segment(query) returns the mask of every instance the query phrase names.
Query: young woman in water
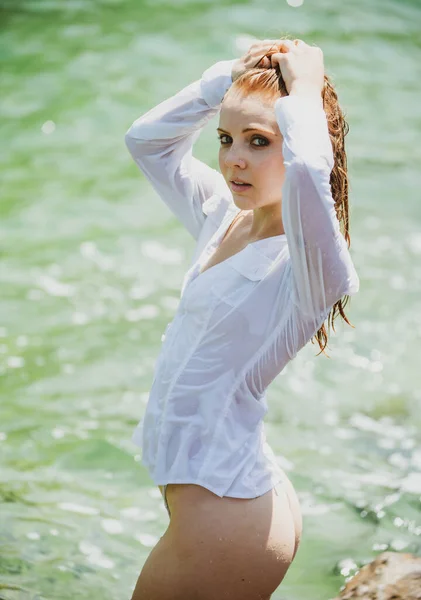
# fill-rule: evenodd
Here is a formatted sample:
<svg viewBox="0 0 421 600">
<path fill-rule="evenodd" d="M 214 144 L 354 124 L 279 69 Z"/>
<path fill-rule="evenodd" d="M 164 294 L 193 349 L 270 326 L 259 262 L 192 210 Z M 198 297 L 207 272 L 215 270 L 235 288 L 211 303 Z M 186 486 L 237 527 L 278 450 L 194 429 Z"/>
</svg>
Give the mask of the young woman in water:
<svg viewBox="0 0 421 600">
<path fill-rule="evenodd" d="M 142 462 L 162 493 L 170 518 L 169 527 L 144 563 L 131 600 L 267 600 L 282 581 L 297 552 L 302 532 L 300 505 L 292 485 L 266 441 L 263 418 L 267 411 L 266 391 L 270 383 L 314 336 L 323 352 L 328 339 L 324 323 L 330 324 L 338 313 L 348 322 L 343 309 L 348 298 L 359 290 L 359 280 L 349 252 L 348 188 L 344 139 L 348 129 L 331 82 L 325 74 L 322 49 L 298 40 L 281 39 L 258 41 L 241 58 L 214 64 L 201 77 L 136 120 L 126 133 L 126 143 L 134 159 L 155 190 L 196 241 L 193 259 L 184 279 L 179 307 L 172 322 L 167 327 L 144 417 L 133 433 L 133 441 L 142 448 Z M 205 123 L 219 112 L 219 172 L 193 157 L 191 149 Z"/>
</svg>

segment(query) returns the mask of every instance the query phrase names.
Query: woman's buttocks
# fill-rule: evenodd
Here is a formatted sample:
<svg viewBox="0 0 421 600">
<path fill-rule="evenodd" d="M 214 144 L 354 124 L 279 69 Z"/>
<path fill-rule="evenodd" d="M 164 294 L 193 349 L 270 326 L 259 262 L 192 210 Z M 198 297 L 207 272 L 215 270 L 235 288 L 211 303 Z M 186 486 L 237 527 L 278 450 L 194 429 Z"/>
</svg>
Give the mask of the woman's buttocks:
<svg viewBox="0 0 421 600">
<path fill-rule="evenodd" d="M 291 482 L 287 479 L 257 498 L 248 498 L 220 497 L 202 486 L 193 484 L 167 484 L 167 499 L 171 513 L 171 519 L 168 531 L 181 558 L 186 561 L 193 561 L 198 569 L 212 566 L 216 569 L 225 569 L 230 576 L 241 567 L 238 577 L 247 577 L 250 582 L 259 580 L 259 590 L 261 594 L 262 576 L 266 586 L 268 595 L 274 591 L 282 579 L 282 565 L 287 569 L 293 558 L 301 535 L 301 516 L 298 500 Z M 201 558 L 202 547 L 205 555 Z"/>
</svg>

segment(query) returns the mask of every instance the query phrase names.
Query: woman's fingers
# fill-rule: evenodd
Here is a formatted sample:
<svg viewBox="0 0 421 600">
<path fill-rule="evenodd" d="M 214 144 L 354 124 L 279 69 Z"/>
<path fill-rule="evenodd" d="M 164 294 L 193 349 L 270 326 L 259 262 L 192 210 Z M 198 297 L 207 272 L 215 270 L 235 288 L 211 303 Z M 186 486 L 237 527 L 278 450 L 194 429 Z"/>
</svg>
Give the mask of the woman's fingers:
<svg viewBox="0 0 421 600">
<path fill-rule="evenodd" d="M 279 40 L 265 40 L 260 43 L 256 43 L 251 46 L 249 50 L 249 54 L 254 58 L 259 55 L 263 56 L 267 54 L 271 49 L 279 47 Z"/>
<path fill-rule="evenodd" d="M 291 40 L 285 39 L 277 40 L 264 40 L 253 43 L 249 48 L 249 52 L 254 54 L 270 50 L 275 47 L 279 52 L 285 52 L 291 49 L 302 45 L 306 45 L 304 41 L 299 39 Z"/>
<path fill-rule="evenodd" d="M 262 68 L 268 68 L 271 66 L 271 62 L 269 58 L 266 56 L 265 56 L 259 61 L 258 65 Z"/>
<path fill-rule="evenodd" d="M 286 53 L 297 48 L 300 44 L 304 44 L 304 42 L 297 40 L 291 41 L 293 40 L 282 40 L 279 47 L 279 52 L 284 53 Z"/>
<path fill-rule="evenodd" d="M 278 53 L 284 54 L 289 52 L 296 48 L 306 44 L 301 40 L 297 39 L 295 40 L 266 40 L 260 45 L 256 45 L 255 50 L 260 52 L 265 51 L 267 53 L 275 47 Z M 264 54 L 255 66 L 259 66 L 263 68 L 266 68 L 274 65 L 270 57 L 266 57 Z"/>
<path fill-rule="evenodd" d="M 279 53 L 272 54 L 271 59 L 272 66 L 278 65 L 286 86 L 288 93 L 290 93 L 292 87 L 304 89 L 316 90 L 321 92 L 324 85 L 324 74 L 323 53 L 319 47 L 314 46 L 310 46 L 300 40 L 283 40 Z"/>
<path fill-rule="evenodd" d="M 250 48 L 260 48 L 265 49 L 266 47 L 270 47 L 274 45 L 279 45 L 279 40 L 272 40 L 266 39 L 253 43 Z"/>
<path fill-rule="evenodd" d="M 274 67 L 277 63 L 281 68 L 282 56 L 290 52 L 301 54 L 308 47 L 306 43 L 299 39 L 292 40 L 284 39 L 266 39 L 253 41 L 248 50 L 239 60 L 233 75 L 234 79 L 250 68 L 267 68 Z"/>
<path fill-rule="evenodd" d="M 249 57 L 251 63 L 251 67 L 269 68 L 271 65 L 270 59 L 267 56 L 268 53 L 275 48 L 277 49 L 279 45 L 279 40 L 266 40 L 260 44 L 259 44 L 254 47 L 252 52 L 250 52 Z"/>
</svg>

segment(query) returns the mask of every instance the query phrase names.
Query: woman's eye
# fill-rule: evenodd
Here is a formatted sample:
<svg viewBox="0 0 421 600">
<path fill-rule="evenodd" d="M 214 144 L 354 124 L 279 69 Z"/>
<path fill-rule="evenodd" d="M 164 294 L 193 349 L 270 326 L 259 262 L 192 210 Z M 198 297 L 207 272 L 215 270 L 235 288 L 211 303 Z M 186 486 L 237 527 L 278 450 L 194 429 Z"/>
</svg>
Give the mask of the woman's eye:
<svg viewBox="0 0 421 600">
<path fill-rule="evenodd" d="M 259 147 L 264 146 L 266 146 L 270 143 L 266 139 L 260 136 L 256 136 L 250 141 L 252 141 L 252 145 Z M 227 139 L 231 140 L 230 136 L 229 136 L 225 134 L 222 134 L 218 136 L 218 138 L 223 146 L 231 142 L 227 141 L 224 141 L 224 138 L 229 138 Z M 257 140 L 264 143 L 259 143 L 257 144 L 253 143 Z"/>
<path fill-rule="evenodd" d="M 259 136 L 257 136 L 251 141 L 255 142 L 253 141 L 259 140 L 265 142 L 262 144 L 258 144 L 258 146 L 264 146 L 268 145 L 268 141 L 264 138 Z"/>
</svg>

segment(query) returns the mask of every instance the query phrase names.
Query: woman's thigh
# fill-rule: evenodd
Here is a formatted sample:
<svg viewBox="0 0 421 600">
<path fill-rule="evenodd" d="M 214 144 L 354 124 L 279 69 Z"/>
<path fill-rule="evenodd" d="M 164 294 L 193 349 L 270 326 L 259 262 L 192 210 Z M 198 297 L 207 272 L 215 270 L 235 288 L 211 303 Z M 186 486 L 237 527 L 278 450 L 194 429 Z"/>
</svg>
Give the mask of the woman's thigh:
<svg viewBox="0 0 421 600">
<path fill-rule="evenodd" d="M 287 486 L 283 483 L 258 498 L 248 499 L 219 497 L 203 487 L 190 484 L 168 484 L 167 497 L 171 512 L 170 526 L 149 556 L 140 574 L 132 600 L 160 600 L 188 598 L 192 600 L 220 600 L 224 599 L 267 600 L 283 579 L 293 559 L 296 549 L 296 532 Z"/>
<path fill-rule="evenodd" d="M 196 600 L 191 584 L 195 582 L 189 582 L 183 575 L 183 566 L 178 556 L 176 547 L 167 529 L 165 533 L 160 539 L 149 555 L 144 564 L 136 584 L 131 600 L 185 600 L 187 599 Z"/>
</svg>

